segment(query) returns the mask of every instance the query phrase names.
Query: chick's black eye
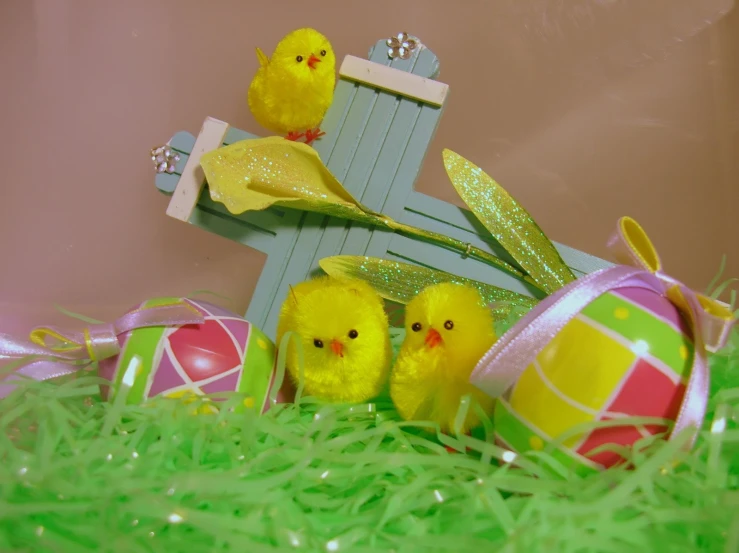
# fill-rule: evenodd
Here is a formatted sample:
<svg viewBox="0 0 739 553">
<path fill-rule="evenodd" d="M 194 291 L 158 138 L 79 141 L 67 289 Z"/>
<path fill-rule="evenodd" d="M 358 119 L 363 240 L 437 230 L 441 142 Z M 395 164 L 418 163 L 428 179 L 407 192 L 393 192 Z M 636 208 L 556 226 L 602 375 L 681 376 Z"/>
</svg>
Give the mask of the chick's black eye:
<svg viewBox="0 0 739 553">
<path fill-rule="evenodd" d="M 326 56 L 327 53 L 326 50 L 321 50 L 320 52 L 321 56 Z"/>
<path fill-rule="evenodd" d="M 349 331 L 348 335 L 350 339 L 356 339 L 358 336 L 358 331 L 353 329 Z"/>
<path fill-rule="evenodd" d="M 303 57 L 300 55 L 299 54 L 296 58 L 296 60 L 298 63 L 303 61 Z"/>
<path fill-rule="evenodd" d="M 319 339 L 314 339 L 314 346 L 318 348 L 323 348 L 324 344 L 322 343 L 324 342 Z"/>
<path fill-rule="evenodd" d="M 417 322 L 415 323 L 413 323 L 412 327 L 411 327 L 414 332 L 419 332 L 422 328 L 422 327 L 421 323 Z"/>
<path fill-rule="evenodd" d="M 444 324 L 445 329 L 449 330 L 453 329 L 454 325 L 453 321 L 449 320 L 447 320 Z"/>
</svg>

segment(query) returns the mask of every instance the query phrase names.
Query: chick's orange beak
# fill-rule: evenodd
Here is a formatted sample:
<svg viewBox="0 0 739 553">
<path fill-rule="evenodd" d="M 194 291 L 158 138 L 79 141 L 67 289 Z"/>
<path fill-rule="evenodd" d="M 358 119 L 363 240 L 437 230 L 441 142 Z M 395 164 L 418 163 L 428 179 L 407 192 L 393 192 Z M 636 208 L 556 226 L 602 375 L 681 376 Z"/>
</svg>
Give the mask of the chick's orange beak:
<svg viewBox="0 0 739 553">
<path fill-rule="evenodd" d="M 335 339 L 334 339 L 331 344 L 332 352 L 338 356 L 343 358 L 343 347 L 342 343 Z"/>
<path fill-rule="evenodd" d="M 439 332 L 431 327 L 426 335 L 425 340 L 426 345 L 430 348 L 433 348 L 437 346 L 442 342 L 442 338 Z"/>
<path fill-rule="evenodd" d="M 312 53 L 307 62 L 307 64 L 311 69 L 315 69 L 317 63 L 320 63 L 321 59 L 317 57 L 314 55 Z"/>
</svg>

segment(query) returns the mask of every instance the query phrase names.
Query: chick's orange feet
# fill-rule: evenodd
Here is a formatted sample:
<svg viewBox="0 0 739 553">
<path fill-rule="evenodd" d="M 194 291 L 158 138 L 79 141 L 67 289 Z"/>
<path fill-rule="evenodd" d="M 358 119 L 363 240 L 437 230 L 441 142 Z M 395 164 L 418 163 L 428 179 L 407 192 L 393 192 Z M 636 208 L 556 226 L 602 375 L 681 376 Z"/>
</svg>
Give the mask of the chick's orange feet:
<svg viewBox="0 0 739 553">
<path fill-rule="evenodd" d="M 292 131 L 287 134 L 286 138 L 285 136 L 286 140 L 297 141 L 301 138 L 305 136 L 305 133 L 300 133 Z"/>
<path fill-rule="evenodd" d="M 307 130 L 305 134 L 306 140 L 306 144 L 310 145 L 314 141 L 321 136 L 325 135 L 325 132 L 321 131 L 319 127 L 315 129 L 311 129 Z"/>
</svg>

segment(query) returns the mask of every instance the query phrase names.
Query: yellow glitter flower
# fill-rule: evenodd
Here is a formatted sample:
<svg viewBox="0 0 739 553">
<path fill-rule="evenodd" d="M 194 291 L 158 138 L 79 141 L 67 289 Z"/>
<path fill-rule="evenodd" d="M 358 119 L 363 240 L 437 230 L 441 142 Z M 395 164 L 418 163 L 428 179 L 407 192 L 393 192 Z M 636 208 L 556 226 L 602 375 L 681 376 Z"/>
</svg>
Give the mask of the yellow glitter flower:
<svg viewBox="0 0 739 553">
<path fill-rule="evenodd" d="M 274 137 L 242 140 L 206 153 L 201 157 L 201 163 L 208 185 L 211 198 L 215 201 L 224 204 L 231 214 L 238 215 L 247 211 L 259 211 L 275 205 L 315 212 L 386 228 L 436 243 L 503 269 L 514 275 L 526 278 L 522 272 L 505 261 L 468 243 L 441 234 L 400 223 L 383 214 L 372 211 L 352 196 L 324 165 L 317 152 L 306 144 Z"/>
</svg>

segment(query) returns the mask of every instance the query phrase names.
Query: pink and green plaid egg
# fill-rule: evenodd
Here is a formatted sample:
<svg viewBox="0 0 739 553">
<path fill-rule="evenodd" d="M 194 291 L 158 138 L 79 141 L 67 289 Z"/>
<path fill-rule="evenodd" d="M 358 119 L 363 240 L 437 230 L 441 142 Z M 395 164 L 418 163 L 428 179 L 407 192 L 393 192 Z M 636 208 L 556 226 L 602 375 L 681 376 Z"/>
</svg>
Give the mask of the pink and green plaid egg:
<svg viewBox="0 0 739 553">
<path fill-rule="evenodd" d="M 524 372 L 506 396 L 497 403 L 494 418 L 497 438 L 505 446 L 518 452 L 542 449 L 556 439 L 558 447 L 547 449 L 569 466 L 575 460 L 579 468 L 599 470 L 622 461 L 622 457 L 613 451 L 589 452 L 605 444 L 629 446 L 643 437 L 667 431 L 663 425 L 601 427 L 573 434 L 574 427 L 591 422 L 612 420 L 629 416 L 656 417 L 674 420 L 678 414 L 692 363 L 693 345 L 690 333 L 679 311 L 669 300 L 651 291 L 638 288 L 624 288 L 600 296 L 564 327 Z"/>
<path fill-rule="evenodd" d="M 245 395 L 244 406 L 266 409 L 270 389 L 274 378 L 275 358 L 275 345 L 260 329 L 236 314 L 204 301 L 185 299 L 204 316 L 204 324 L 141 328 L 126 333 L 120 337 L 121 351 L 119 356 L 100 362 L 100 375 L 112 382 L 113 395 L 121 384 L 125 371 L 134 356 L 139 356 L 142 365 L 127 396 L 127 403 L 138 403 L 156 396 L 176 397 L 199 396 L 223 392 L 238 392 Z M 157 306 L 173 298 L 160 298 L 147 301 L 135 308 Z"/>
</svg>

